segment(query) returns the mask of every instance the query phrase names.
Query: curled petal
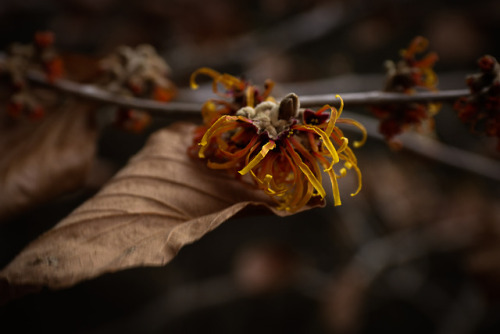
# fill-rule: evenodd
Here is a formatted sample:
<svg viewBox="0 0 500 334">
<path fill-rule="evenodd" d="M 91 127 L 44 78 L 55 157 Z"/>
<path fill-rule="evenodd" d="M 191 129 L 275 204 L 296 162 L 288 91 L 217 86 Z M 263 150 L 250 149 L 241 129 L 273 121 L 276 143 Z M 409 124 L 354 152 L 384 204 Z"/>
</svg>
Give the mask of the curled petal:
<svg viewBox="0 0 500 334">
<path fill-rule="evenodd" d="M 340 99 L 340 107 L 338 111 L 336 109 L 329 106 L 331 111 L 331 115 L 330 118 L 328 122 L 327 129 L 324 131 L 326 132 L 328 136 L 330 136 L 334 128 L 336 122 L 340 116 L 343 110 L 344 104 L 343 99 L 339 96 L 341 95 L 336 95 L 335 97 Z"/>
<path fill-rule="evenodd" d="M 210 68 L 202 67 L 193 72 L 190 78 L 190 87 L 193 89 L 198 89 L 199 87 L 196 81 L 196 77 L 201 74 L 207 75 L 213 79 L 212 88 L 215 94 L 219 92 L 217 86 L 220 82 L 225 88 L 229 90 L 233 88 L 243 89 L 245 85 L 243 81 L 235 77 L 228 74 L 222 74 Z"/>
<path fill-rule="evenodd" d="M 347 148 L 345 152 L 348 154 L 344 155 L 343 153 L 339 154 L 341 158 L 342 159 L 346 161 L 344 165 L 346 167 L 341 170 L 341 175 L 344 176 L 346 172 L 345 169 L 354 169 L 357 175 L 358 181 L 358 186 L 357 190 L 353 193 L 351 193 L 351 196 L 354 196 L 359 193 L 362 187 L 362 175 L 360 169 L 358 168 L 356 159 L 350 148 Z"/>
<path fill-rule="evenodd" d="M 312 168 L 314 174 L 318 179 L 321 184 L 321 173 L 319 169 L 316 161 L 312 154 L 296 139 L 293 136 L 288 138 L 287 139 L 292 146 L 291 147 L 295 149 L 297 151 L 302 155 L 302 158 L 309 167 Z"/>
<path fill-rule="evenodd" d="M 286 143 L 286 149 L 293 161 L 305 175 L 312 185 L 318 192 L 322 199 L 326 196 L 326 193 L 320 182 L 313 173 L 308 166 L 304 163 L 299 155 L 295 151 L 291 145 L 289 141 L 285 141 Z"/>
<path fill-rule="evenodd" d="M 284 148 L 280 146 L 280 152 L 286 159 L 289 165 L 291 173 L 293 177 L 292 181 L 293 187 L 293 193 L 285 194 L 283 204 L 283 209 L 293 212 L 307 203 L 311 197 L 313 189 L 310 183 L 306 179 L 303 181 L 302 173 L 298 171 L 294 162 L 290 156 Z M 306 185 L 305 194 L 304 191 L 304 183 Z"/>
<path fill-rule="evenodd" d="M 276 183 L 273 174 L 275 174 L 278 178 L 283 175 L 281 173 L 274 173 L 273 168 L 276 161 L 279 156 L 278 154 L 269 154 L 265 160 L 262 163 L 256 175 L 251 169 L 250 172 L 255 181 L 259 184 L 260 188 L 270 195 L 281 196 L 288 190 L 284 181 L 284 180 L 277 181 L 280 183 L 279 187 Z"/>
<path fill-rule="evenodd" d="M 299 200 L 296 205 L 292 207 L 287 211 L 295 211 L 306 205 L 309 200 L 311 199 L 313 192 L 314 186 L 309 182 L 305 182 L 306 187 L 307 188 L 302 191 L 302 197 L 297 197 Z M 299 182 L 304 185 L 304 176 L 301 175 L 303 174 L 299 174 Z"/>
<path fill-rule="evenodd" d="M 190 87 L 193 89 L 197 89 L 200 87 L 199 86 L 196 82 L 196 77 L 201 74 L 204 74 L 211 77 L 215 80 L 217 78 L 221 76 L 222 75 L 218 72 L 212 69 L 206 67 L 202 67 L 193 72 L 190 77 Z"/>
<path fill-rule="evenodd" d="M 243 158 L 256 143 L 258 138 L 257 136 L 254 136 L 248 144 L 242 149 L 238 151 L 234 152 L 229 152 L 221 148 L 221 145 L 219 145 L 219 150 L 222 155 L 227 158 L 234 159 L 238 159 Z"/>
<path fill-rule="evenodd" d="M 420 53 L 426 50 L 428 46 L 429 43 L 427 39 L 421 36 L 418 36 L 413 39 L 408 48 L 408 49 L 402 51 L 401 53 L 404 58 L 413 58 L 416 53 Z"/>
<path fill-rule="evenodd" d="M 311 148 L 313 152 L 317 153 L 318 151 L 317 143 L 316 143 L 315 139 L 314 134 L 309 132 L 308 134 L 307 132 L 308 142 L 309 140 L 309 145 Z"/>
<path fill-rule="evenodd" d="M 340 107 L 338 113 L 336 117 L 337 117 L 336 120 L 339 118 L 342 112 L 344 107 L 344 103 L 343 100 L 340 95 L 337 94 L 335 97 L 340 99 L 340 104 L 341 102 Z"/>
<path fill-rule="evenodd" d="M 253 171 L 250 170 L 250 174 L 251 173 L 253 178 L 258 181 L 258 182 L 263 188 L 266 193 L 272 195 L 276 195 L 276 191 L 273 190 L 271 184 L 273 178 L 271 174 L 266 174 L 263 179 L 258 178 Z"/>
<path fill-rule="evenodd" d="M 335 206 L 339 206 L 341 205 L 340 194 L 339 188 L 337 180 L 337 176 L 333 170 L 334 169 L 328 169 L 327 172 L 331 182 L 332 187 L 332 191 L 334 199 L 334 204 Z M 329 163 L 327 159 L 319 154 L 315 154 L 321 164 L 326 168 L 328 167 Z"/>
<path fill-rule="evenodd" d="M 342 118 L 337 120 L 338 123 L 350 124 L 358 128 L 362 133 L 363 138 L 359 141 L 355 141 L 353 144 L 355 148 L 356 148 L 360 147 L 364 145 L 367 139 L 367 133 L 366 129 L 362 124 L 355 120 Z"/>
<path fill-rule="evenodd" d="M 358 178 L 358 186 L 357 190 L 353 193 L 351 193 L 351 196 L 355 196 L 361 191 L 362 187 L 362 177 L 361 172 L 359 168 L 356 164 L 353 164 L 352 167 L 356 172 L 356 174 Z"/>
<path fill-rule="evenodd" d="M 222 84 L 228 89 L 235 88 L 239 89 L 243 89 L 245 85 L 244 81 L 231 75 L 227 74 L 223 74 L 223 75 L 216 79 L 216 81 L 221 83 Z"/>
<path fill-rule="evenodd" d="M 246 92 L 247 106 L 254 107 L 254 102 L 255 88 L 251 86 L 249 86 L 246 90 Z"/>
<path fill-rule="evenodd" d="M 333 166 L 333 164 L 338 162 L 339 160 L 338 154 L 329 137 L 326 133 L 319 128 L 315 126 L 304 125 L 302 126 L 297 126 L 292 128 L 294 129 L 312 131 L 319 135 L 323 142 L 324 147 L 325 146 L 332 157 L 332 162 L 330 166 L 324 171 L 330 170 Z"/>
<path fill-rule="evenodd" d="M 325 132 L 326 132 L 328 136 L 330 136 L 334 129 L 336 120 L 338 116 L 337 115 L 337 110 L 332 107 L 328 105 L 324 107 L 328 107 L 330 110 L 330 117 L 327 123 L 327 126 Z"/>
<path fill-rule="evenodd" d="M 270 150 L 274 149 L 276 145 L 274 141 L 270 140 L 269 142 L 264 145 L 263 146 L 260 152 L 248 163 L 246 167 L 238 172 L 242 175 L 248 174 L 247 173 L 263 160 Z"/>
<path fill-rule="evenodd" d="M 342 143 L 342 144 L 337 151 L 338 152 L 343 152 L 348 146 L 349 141 L 348 138 L 344 137 L 341 137 Z M 355 143 L 356 145 L 356 142 Z"/>
<path fill-rule="evenodd" d="M 276 196 L 280 197 L 284 195 L 289 190 L 285 187 L 280 187 L 276 185 L 274 178 L 271 174 L 265 174 L 264 178 L 259 178 L 251 169 L 250 172 L 254 180 L 259 184 L 260 188 L 264 190 L 268 195 Z"/>
<path fill-rule="evenodd" d="M 217 131 L 220 131 L 220 127 L 227 124 L 228 123 L 234 122 L 240 118 L 236 116 L 224 116 L 222 117 L 221 117 L 216 121 L 214 123 L 205 133 L 202 138 L 199 144 L 201 147 L 199 151 L 198 156 L 201 158 L 205 158 L 205 157 L 204 153 L 206 149 L 210 139 Z"/>
</svg>

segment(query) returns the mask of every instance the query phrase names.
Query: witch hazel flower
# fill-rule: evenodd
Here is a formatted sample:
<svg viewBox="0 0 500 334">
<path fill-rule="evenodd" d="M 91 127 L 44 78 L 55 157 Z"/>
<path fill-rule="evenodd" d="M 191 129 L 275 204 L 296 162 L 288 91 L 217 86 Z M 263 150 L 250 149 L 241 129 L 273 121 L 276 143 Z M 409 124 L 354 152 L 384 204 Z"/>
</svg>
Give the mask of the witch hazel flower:
<svg viewBox="0 0 500 334">
<path fill-rule="evenodd" d="M 496 137 L 498 140 L 496 149 L 500 152 L 500 65 L 494 57 L 490 55 L 485 55 L 479 59 L 478 64 L 481 72 L 476 74 L 470 75 L 466 78 L 466 82 L 470 90 L 470 96 L 459 98 L 454 105 L 462 122 L 469 125 L 472 131 L 478 133 L 483 133 L 491 137 Z"/>
<path fill-rule="evenodd" d="M 98 81 L 98 85 L 110 92 L 124 96 L 148 99 L 160 102 L 167 102 L 173 99 L 176 94 L 177 89 L 169 77 L 171 70 L 169 66 L 158 54 L 153 46 L 146 44 L 142 44 L 134 48 L 127 46 L 121 46 L 112 54 L 101 60 L 100 65 L 101 74 Z M 117 110 L 115 118 L 115 124 L 119 127 L 128 131 L 136 133 L 142 132 L 151 122 L 151 117 L 149 113 L 141 110 L 126 108 L 122 107 Z"/>
<path fill-rule="evenodd" d="M 419 91 L 437 91 L 437 85 L 438 81 L 437 76 L 433 69 L 438 57 L 436 53 L 430 52 L 422 56 L 420 55 L 426 51 L 429 43 L 427 39 L 418 35 L 411 42 L 407 49 L 401 50 L 401 58 L 397 63 L 390 60 L 386 61 L 385 66 L 387 71 L 384 91 L 408 94 L 413 94 Z M 391 144 L 396 144 L 393 140 L 395 136 L 399 135 L 408 128 L 412 126 L 420 127 L 426 121 L 433 125 L 433 116 L 440 110 L 440 104 L 436 103 L 418 103 L 417 102 L 404 104 L 388 104 L 372 107 L 371 110 L 376 117 L 380 119 L 379 131 L 386 139 Z"/>
<path fill-rule="evenodd" d="M 221 115 L 204 133 L 199 143 L 199 158 L 206 159 L 208 168 L 226 170 L 238 176 L 249 175 L 255 185 L 266 193 L 277 203 L 278 209 L 291 212 L 295 212 L 311 201 L 317 198 L 323 200 L 327 194 L 322 184 L 323 172 L 329 177 L 333 193 L 335 206 L 341 204 L 339 188 L 337 180 L 346 175 L 348 170 L 354 170 L 358 178 L 358 188 L 351 196 L 357 195 L 361 188 L 361 172 L 357 165 L 357 159 L 349 145 L 349 141 L 338 127 L 336 123 L 347 123 L 358 127 L 363 133 L 363 140 L 353 143 L 356 147 L 361 146 L 366 139 L 366 131 L 362 125 L 353 120 L 339 118 L 343 108 L 343 102 L 339 110 L 327 105 L 316 111 L 308 109 L 301 111 L 297 95 L 290 93 L 280 103 L 264 101 L 254 106 L 244 106 L 231 115 Z M 342 168 L 335 167 L 342 162 Z"/>
<path fill-rule="evenodd" d="M 210 99 L 205 102 L 202 107 L 202 116 L 205 124 L 209 124 L 213 122 L 223 115 L 234 115 L 240 108 L 248 106 L 253 107 L 257 104 L 266 101 L 270 101 L 275 102 L 275 100 L 270 94 L 274 86 L 274 82 L 270 80 L 266 80 L 264 84 L 264 90 L 262 91 L 256 86 L 251 84 L 249 81 L 241 79 L 226 73 L 220 73 L 210 68 L 202 67 L 195 71 L 191 76 L 190 81 L 190 85 L 192 89 L 199 89 L 195 79 L 200 75 L 204 75 L 212 78 L 212 90 L 219 97 L 215 99 Z M 224 91 L 218 89 L 221 85 Z"/>
<path fill-rule="evenodd" d="M 253 107 L 257 104 L 268 101 L 275 102 L 277 101 L 270 95 L 275 83 L 270 80 L 266 80 L 264 84 L 264 89 L 262 90 L 257 86 L 250 83 L 250 81 L 239 78 L 226 73 L 220 73 L 208 67 L 202 67 L 193 72 L 190 79 L 190 85 L 192 89 L 198 89 L 199 87 L 195 80 L 201 75 L 212 78 L 212 90 L 217 97 L 209 99 L 202 105 L 201 113 L 203 120 L 203 124 L 197 127 L 193 140 L 194 144 L 190 149 L 191 155 L 197 155 L 198 150 L 197 145 L 210 126 L 222 116 L 227 115 L 234 116 L 238 110 L 244 107 Z"/>
<path fill-rule="evenodd" d="M 6 109 L 9 115 L 14 118 L 18 118 L 24 116 L 35 120 L 40 119 L 44 116 L 45 112 L 43 105 L 43 101 L 37 93 L 30 85 L 27 78 L 28 71 L 35 70 L 42 72 L 50 83 L 62 77 L 64 71 L 63 60 L 54 47 L 55 37 L 53 33 L 48 31 L 41 31 L 35 33 L 32 44 L 23 44 L 15 43 L 10 46 L 5 58 L 0 65 L 0 76 L 6 75 L 9 79 L 10 83 L 11 97 Z"/>
</svg>

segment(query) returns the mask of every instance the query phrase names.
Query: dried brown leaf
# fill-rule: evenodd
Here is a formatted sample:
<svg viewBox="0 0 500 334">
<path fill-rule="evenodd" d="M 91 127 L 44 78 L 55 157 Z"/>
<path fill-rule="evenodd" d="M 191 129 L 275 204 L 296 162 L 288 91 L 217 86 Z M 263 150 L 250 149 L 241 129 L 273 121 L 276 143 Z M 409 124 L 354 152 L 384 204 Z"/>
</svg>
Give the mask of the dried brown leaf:
<svg viewBox="0 0 500 334">
<path fill-rule="evenodd" d="M 251 206 L 263 207 L 283 217 L 288 214 L 275 210 L 271 200 L 262 192 L 229 176 L 223 172 L 208 169 L 198 160 L 188 158 L 187 148 L 191 143 L 193 124 L 179 123 L 152 135 L 146 146 L 94 197 L 82 205 L 52 229 L 33 242 L 0 273 L 0 280 L 4 286 L 46 286 L 50 288 L 64 288 L 105 273 L 138 266 L 164 265 L 170 261 L 184 245 L 194 242 L 245 208 Z"/>
<path fill-rule="evenodd" d="M 77 188 L 84 182 L 93 159 L 95 151 L 96 131 L 95 127 L 90 121 L 90 110 L 91 106 L 71 100 L 67 100 L 61 103 L 56 102 L 57 98 L 51 97 L 50 110 L 46 107 L 46 115 L 40 120 L 30 120 L 22 118 L 18 120 L 11 120 L 6 114 L 0 115 L 0 126 L 0 219 L 11 216 L 34 205 L 40 204 L 54 197 Z"/>
</svg>

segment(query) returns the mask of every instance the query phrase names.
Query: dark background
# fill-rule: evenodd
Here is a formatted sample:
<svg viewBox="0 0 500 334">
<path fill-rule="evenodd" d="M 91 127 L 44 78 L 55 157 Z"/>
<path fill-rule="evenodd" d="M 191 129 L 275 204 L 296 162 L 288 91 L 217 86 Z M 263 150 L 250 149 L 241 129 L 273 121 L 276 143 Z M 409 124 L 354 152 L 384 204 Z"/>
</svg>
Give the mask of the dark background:
<svg viewBox="0 0 500 334">
<path fill-rule="evenodd" d="M 500 218 L 498 182 L 403 150 L 395 153 L 384 143 L 372 138 L 357 154 L 364 179 L 364 189 L 355 199 L 348 196 L 355 186 L 353 179 L 342 180 L 343 206 L 311 210 L 288 218 L 249 217 L 230 220 L 194 244 L 185 247 L 171 263 L 162 268 L 138 268 L 103 276 L 62 291 L 45 291 L 16 300 L 0 308 L 0 332 L 103 333 L 447 333 L 498 333 L 500 329 Z M 441 59 L 436 65 L 441 89 L 464 88 L 464 74 L 476 71 L 476 60 L 485 53 L 499 56 L 500 1 L 380 1 L 325 1 L 269 0 L 238 2 L 226 0 L 203 1 L 119 0 L 18 1 L 4 0 L 0 3 L 0 46 L 3 50 L 12 42 L 29 42 L 36 30 L 53 30 L 59 51 L 101 58 L 120 45 L 153 44 L 172 68 L 172 80 L 180 87 L 179 100 L 202 100 L 207 90 L 191 93 L 187 88 L 190 72 L 201 66 L 210 66 L 219 71 L 247 77 L 259 85 L 268 77 L 277 82 L 276 97 L 293 90 L 300 94 L 353 92 L 380 89 L 383 84 L 383 61 L 395 58 L 416 34 L 426 36 Z M 6 265 L 27 243 L 52 226 L 97 190 L 94 183 L 85 188 L 54 200 L 10 220 L 0 228 L 0 268 Z M 168 124 L 170 120 L 156 119 L 153 126 L 141 135 L 128 134 L 111 126 L 103 127 L 99 142 L 99 159 L 106 179 L 141 148 L 150 132 Z M 436 137 L 443 143 L 468 149 L 497 160 L 493 142 L 470 134 L 447 104 L 436 118 Z M 364 109 L 353 111 L 368 115 Z"/>
</svg>

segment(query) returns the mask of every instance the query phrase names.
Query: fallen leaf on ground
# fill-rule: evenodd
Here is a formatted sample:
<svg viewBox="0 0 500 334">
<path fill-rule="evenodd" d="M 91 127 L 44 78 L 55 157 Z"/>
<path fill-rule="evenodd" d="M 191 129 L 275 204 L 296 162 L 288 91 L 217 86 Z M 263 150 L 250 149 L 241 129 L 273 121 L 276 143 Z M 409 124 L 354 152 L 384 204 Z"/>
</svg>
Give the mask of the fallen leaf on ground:
<svg viewBox="0 0 500 334">
<path fill-rule="evenodd" d="M 122 269 L 140 266 L 166 265 L 184 245 L 195 241 L 247 207 L 256 206 L 269 210 L 280 216 L 285 216 L 290 214 L 275 209 L 272 201 L 262 192 L 222 172 L 208 169 L 201 161 L 190 158 L 187 154 L 187 148 L 191 144 L 194 125 L 187 123 L 178 123 L 152 135 L 145 147 L 96 195 L 77 209 L 64 220 L 26 247 L 0 274 L 0 295 L 7 295 L 20 286 L 38 287 L 43 286 L 55 289 L 69 287 L 81 281 Z"/>
</svg>

